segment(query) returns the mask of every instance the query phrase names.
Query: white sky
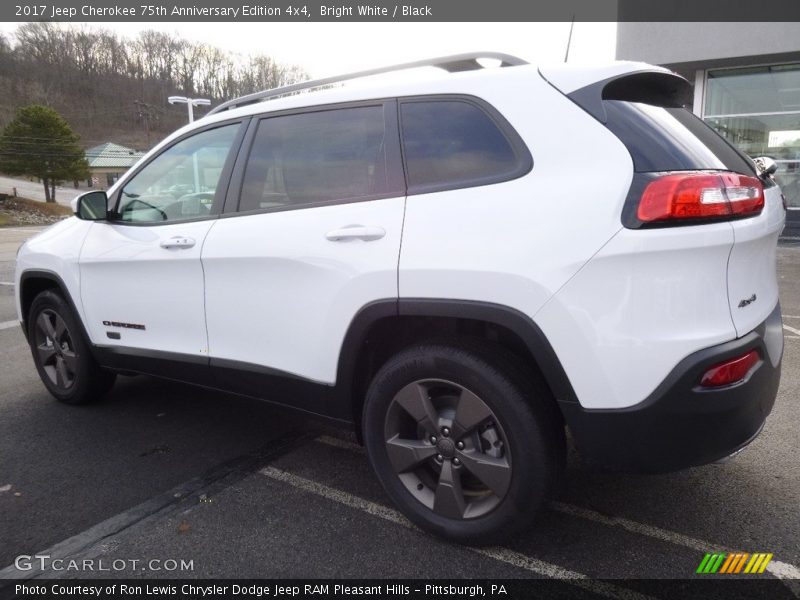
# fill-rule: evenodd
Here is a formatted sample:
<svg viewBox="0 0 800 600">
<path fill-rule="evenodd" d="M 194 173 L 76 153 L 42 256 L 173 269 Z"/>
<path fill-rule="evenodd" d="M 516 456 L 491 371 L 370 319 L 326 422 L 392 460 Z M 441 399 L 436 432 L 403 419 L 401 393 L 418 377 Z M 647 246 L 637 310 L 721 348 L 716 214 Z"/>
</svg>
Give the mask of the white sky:
<svg viewBox="0 0 800 600">
<path fill-rule="evenodd" d="M 570 28 L 570 23 L 358 23 L 344 22 L 322 23 L 149 23 L 99 23 L 82 25 L 91 28 L 106 28 L 128 37 L 135 37 L 139 31 L 146 29 L 174 32 L 185 38 L 204 42 L 241 54 L 266 54 L 281 62 L 300 65 L 313 77 L 321 77 L 363 69 L 431 57 L 471 51 L 496 51 L 516 55 L 533 63 L 563 62 Z M 603 62 L 615 59 L 616 23 L 579 23 L 575 24 L 568 62 Z M 16 29 L 17 23 L 0 23 L 0 31 L 9 34 Z"/>
</svg>

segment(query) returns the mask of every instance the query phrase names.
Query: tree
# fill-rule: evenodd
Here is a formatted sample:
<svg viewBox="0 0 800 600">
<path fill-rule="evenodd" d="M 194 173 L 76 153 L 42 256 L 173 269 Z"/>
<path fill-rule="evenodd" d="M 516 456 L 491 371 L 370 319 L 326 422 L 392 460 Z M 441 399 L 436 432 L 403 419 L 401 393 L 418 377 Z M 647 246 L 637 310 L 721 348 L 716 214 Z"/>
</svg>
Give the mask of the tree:
<svg viewBox="0 0 800 600">
<path fill-rule="evenodd" d="M 179 35 L 153 31 L 142 31 L 134 40 L 91 25 L 79 27 L 51 22 L 31 22 L 20 25 L 12 34 L 0 35 L 0 84 L 5 100 L 0 103 L 0 129 L 14 117 L 14 109 L 35 103 L 52 107 L 68 120 L 71 127 L 93 146 L 111 140 L 132 147 L 150 147 L 146 128 L 142 127 L 142 104 L 163 108 L 158 122 L 146 121 L 151 133 L 159 137 L 183 125 L 186 110 L 167 109 L 167 98 L 172 95 L 209 98 L 215 106 L 222 101 L 255 91 L 306 79 L 306 74 L 297 67 L 276 62 L 267 56 L 236 54 L 206 43 L 183 39 Z"/>
<path fill-rule="evenodd" d="M 4 129 L 0 138 L 0 170 L 10 175 L 19 175 L 32 176 L 41 179 L 45 189 L 46 202 L 55 202 L 55 187 L 60 181 L 82 179 L 88 176 L 88 166 L 83 150 L 78 143 L 80 137 L 73 132 L 68 123 L 53 109 L 39 105 L 32 105 L 18 109 L 15 117 Z"/>
</svg>

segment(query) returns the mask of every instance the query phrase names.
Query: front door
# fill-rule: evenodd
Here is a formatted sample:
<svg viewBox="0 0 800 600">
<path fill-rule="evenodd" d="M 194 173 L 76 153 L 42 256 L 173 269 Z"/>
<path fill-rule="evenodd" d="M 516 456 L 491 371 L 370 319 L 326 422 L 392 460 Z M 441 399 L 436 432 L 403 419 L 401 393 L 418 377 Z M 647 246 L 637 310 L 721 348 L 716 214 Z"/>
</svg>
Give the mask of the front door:
<svg viewBox="0 0 800 600">
<path fill-rule="evenodd" d="M 80 262 L 81 296 L 89 335 L 96 346 L 114 347 L 115 353 L 128 353 L 141 356 L 150 352 L 162 357 L 172 354 L 179 360 L 207 360 L 208 348 L 205 319 L 203 271 L 200 260 L 201 249 L 221 205 L 243 124 L 239 122 L 206 129 L 183 138 L 171 145 L 123 183 L 118 193 L 115 219 L 93 224 L 81 251 Z"/>
</svg>

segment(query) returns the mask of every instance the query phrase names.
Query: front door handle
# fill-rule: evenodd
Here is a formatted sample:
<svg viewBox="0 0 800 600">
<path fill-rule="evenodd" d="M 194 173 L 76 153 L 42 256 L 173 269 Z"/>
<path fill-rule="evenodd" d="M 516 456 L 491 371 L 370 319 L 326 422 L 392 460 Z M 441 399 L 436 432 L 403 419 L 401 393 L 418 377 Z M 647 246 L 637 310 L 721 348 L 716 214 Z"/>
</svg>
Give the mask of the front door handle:
<svg viewBox="0 0 800 600">
<path fill-rule="evenodd" d="M 383 228 L 374 226 L 351 225 L 330 231 L 325 236 L 328 241 L 346 241 L 355 239 L 359 239 L 365 241 L 372 241 L 380 239 L 385 236 L 386 232 Z"/>
<path fill-rule="evenodd" d="M 192 238 L 184 236 L 173 236 L 173 237 L 160 241 L 160 247 L 167 249 L 181 249 L 190 248 L 195 245 L 195 240 Z"/>
</svg>

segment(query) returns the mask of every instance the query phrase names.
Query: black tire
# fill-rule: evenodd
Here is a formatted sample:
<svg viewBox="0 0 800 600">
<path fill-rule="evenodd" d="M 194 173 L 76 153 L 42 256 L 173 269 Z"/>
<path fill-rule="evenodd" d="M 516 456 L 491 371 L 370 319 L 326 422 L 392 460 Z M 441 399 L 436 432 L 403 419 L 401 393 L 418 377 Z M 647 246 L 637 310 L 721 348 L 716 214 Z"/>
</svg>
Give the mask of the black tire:
<svg viewBox="0 0 800 600">
<path fill-rule="evenodd" d="M 394 355 L 375 375 L 368 390 L 363 413 L 363 434 L 370 461 L 383 487 L 401 511 L 420 528 L 453 541 L 471 544 L 497 543 L 527 528 L 550 497 L 559 479 L 565 452 L 564 429 L 547 387 L 501 347 L 475 345 L 472 341 L 420 344 Z"/>
<path fill-rule="evenodd" d="M 59 401 L 74 405 L 91 403 L 98 400 L 110 390 L 114 383 L 116 375 L 112 372 L 101 369 L 92 356 L 89 345 L 77 317 L 67 302 L 55 291 L 47 290 L 36 296 L 31 305 L 27 320 L 28 338 L 34 362 L 40 377 L 48 391 Z"/>
</svg>

